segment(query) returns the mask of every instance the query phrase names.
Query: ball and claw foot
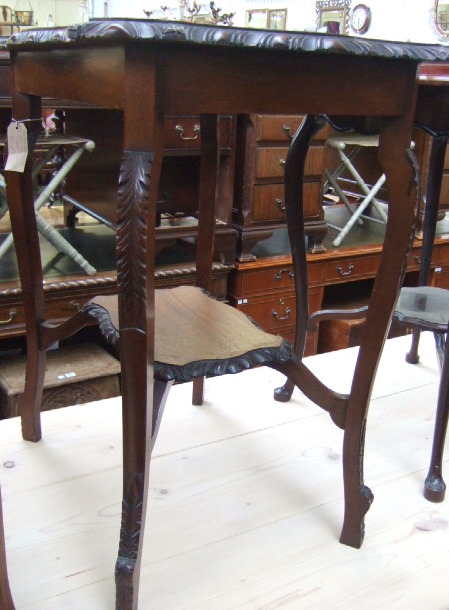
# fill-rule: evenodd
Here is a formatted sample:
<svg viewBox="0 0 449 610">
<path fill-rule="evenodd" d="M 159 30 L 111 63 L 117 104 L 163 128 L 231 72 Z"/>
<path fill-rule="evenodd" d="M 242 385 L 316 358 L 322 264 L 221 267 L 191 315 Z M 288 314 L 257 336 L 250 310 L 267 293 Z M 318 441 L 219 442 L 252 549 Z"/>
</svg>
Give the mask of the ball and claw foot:
<svg viewBox="0 0 449 610">
<path fill-rule="evenodd" d="M 443 479 L 439 473 L 434 473 L 430 472 L 427 476 L 425 481 L 424 490 L 424 496 L 426 500 L 436 503 L 444 502 L 443 501 L 445 497 L 446 486 Z"/>
</svg>

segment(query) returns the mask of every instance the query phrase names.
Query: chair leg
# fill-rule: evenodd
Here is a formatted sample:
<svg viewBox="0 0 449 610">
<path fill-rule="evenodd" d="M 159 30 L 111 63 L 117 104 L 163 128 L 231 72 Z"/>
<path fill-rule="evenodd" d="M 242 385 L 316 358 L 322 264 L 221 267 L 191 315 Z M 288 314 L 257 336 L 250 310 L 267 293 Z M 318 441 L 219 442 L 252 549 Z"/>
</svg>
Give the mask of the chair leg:
<svg viewBox="0 0 449 610">
<path fill-rule="evenodd" d="M 8 578 L 5 547 L 3 520 L 1 497 L 0 500 L 0 608 L 3 610 L 14 610 L 14 605 L 10 589 Z"/>
<path fill-rule="evenodd" d="M 199 377 L 201 378 L 194 379 L 192 385 L 192 404 L 196 406 L 202 406 L 204 402 L 204 389 L 205 381 L 204 377 Z"/>
<path fill-rule="evenodd" d="M 406 355 L 406 362 L 413 364 L 418 364 L 419 360 L 418 350 L 420 337 L 420 330 L 415 328 L 412 334 L 412 340 L 410 350 Z"/>
<path fill-rule="evenodd" d="M 441 369 L 441 377 L 438 396 L 432 451 L 429 469 L 425 482 L 424 489 L 424 497 L 428 500 L 434 502 L 442 502 L 445 497 L 446 486 L 442 476 L 442 462 L 449 412 L 449 342 L 445 340 L 444 351 L 444 357 Z"/>
</svg>

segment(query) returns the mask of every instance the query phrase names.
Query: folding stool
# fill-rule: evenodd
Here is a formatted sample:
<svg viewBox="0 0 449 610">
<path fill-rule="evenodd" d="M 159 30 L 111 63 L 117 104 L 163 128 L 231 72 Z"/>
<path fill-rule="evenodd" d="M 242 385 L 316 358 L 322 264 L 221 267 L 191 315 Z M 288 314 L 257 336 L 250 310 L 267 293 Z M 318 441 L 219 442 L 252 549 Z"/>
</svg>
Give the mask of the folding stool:
<svg viewBox="0 0 449 610">
<path fill-rule="evenodd" d="M 332 172 L 325 170 L 327 181 L 324 192 L 330 183 L 351 215 L 348 221 L 342 228 L 329 223 L 330 227 L 337 229 L 339 233 L 332 243 L 336 247 L 340 246 L 343 240 L 356 223 L 363 224 L 362 218 L 374 222 L 387 223 L 387 215 L 376 197 L 379 190 L 386 180 L 384 173 L 371 188 L 369 188 L 353 164 L 355 158 L 363 147 L 378 147 L 379 139 L 377 135 L 364 135 L 356 133 L 350 134 L 342 134 L 333 136 L 327 140 L 327 145 L 337 151 L 341 162 L 336 171 Z M 348 170 L 362 191 L 365 197 L 356 208 L 350 204 L 347 197 L 338 183 L 338 179 L 344 170 Z M 366 209 L 371 202 L 380 217 L 378 218 L 364 214 Z M 347 146 L 350 150 L 346 151 Z"/>
<path fill-rule="evenodd" d="M 38 229 L 42 236 L 60 252 L 70 257 L 89 275 L 94 275 L 96 270 L 58 231 L 39 214 L 39 209 L 46 203 L 74 166 L 85 151 L 93 152 L 95 145 L 93 141 L 78 137 L 57 134 L 38 137 L 38 144 L 47 149 L 45 154 L 33 171 L 33 180 L 47 162 L 53 157 L 59 147 L 69 145 L 74 146 L 75 150 L 54 175 L 50 182 L 41 192 L 34 202 Z M 11 232 L 0 246 L 0 258 L 9 248 L 14 240 Z M 7 201 L 3 194 L 3 198 L 0 194 L 0 219 L 7 210 L 6 205 L 2 205 L 2 200 Z M 4 147 L 4 139 L 0 145 Z M 0 184 L 0 190 L 5 187 Z"/>
</svg>

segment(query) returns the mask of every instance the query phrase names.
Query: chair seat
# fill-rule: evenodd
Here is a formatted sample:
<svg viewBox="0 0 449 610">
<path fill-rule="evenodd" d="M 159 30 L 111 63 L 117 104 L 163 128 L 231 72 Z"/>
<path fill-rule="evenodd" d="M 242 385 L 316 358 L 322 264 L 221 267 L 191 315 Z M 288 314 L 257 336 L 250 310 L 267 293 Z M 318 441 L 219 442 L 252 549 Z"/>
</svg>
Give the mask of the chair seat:
<svg viewBox="0 0 449 610">
<path fill-rule="evenodd" d="M 412 324 L 424 329 L 435 331 L 446 332 L 449 316 L 449 291 L 441 288 L 425 286 L 417 287 L 403 287 L 400 292 L 394 315 L 400 322 Z"/>
<path fill-rule="evenodd" d="M 289 361 L 293 355 L 292 345 L 281 337 L 264 332 L 244 314 L 235 308 L 209 297 L 199 288 L 188 286 L 180 286 L 172 289 L 160 289 L 155 291 L 156 315 L 155 320 L 155 378 L 162 380 L 189 381 L 197 377 L 236 373 L 256 365 L 268 365 L 272 363 Z M 104 336 L 114 345 L 118 346 L 118 300 L 116 296 L 98 296 L 83 309 L 97 321 Z"/>
</svg>

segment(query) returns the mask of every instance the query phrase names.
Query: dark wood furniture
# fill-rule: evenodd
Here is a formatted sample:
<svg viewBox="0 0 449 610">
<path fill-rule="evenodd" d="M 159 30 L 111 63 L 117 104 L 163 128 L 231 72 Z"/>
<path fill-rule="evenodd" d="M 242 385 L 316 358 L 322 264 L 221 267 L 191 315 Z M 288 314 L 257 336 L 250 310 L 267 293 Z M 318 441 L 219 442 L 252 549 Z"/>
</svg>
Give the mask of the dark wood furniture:
<svg viewBox="0 0 449 610">
<path fill-rule="evenodd" d="M 230 303 L 251 317 L 264 329 L 279 334 L 293 342 L 296 330 L 296 306 L 294 274 L 291 254 L 260 255 L 254 262 L 237 263 L 229 278 L 228 285 Z M 330 247 L 324 254 L 307 254 L 308 290 L 309 314 L 324 308 L 350 306 L 356 300 L 363 299 L 367 301 L 380 266 L 383 244 L 379 238 L 378 242 L 336 249 Z M 432 258 L 432 283 L 441 287 L 449 287 L 447 280 L 449 271 L 449 246 L 446 236 L 436 238 Z M 348 343 L 340 344 L 324 339 L 325 329 L 320 326 L 319 332 L 308 332 L 305 347 L 305 355 L 317 354 L 319 339 L 322 346 L 327 343 L 327 348 L 321 351 L 330 351 L 342 347 L 350 347 Z M 421 263 L 422 243 L 416 239 L 407 258 L 407 272 L 410 285 L 416 284 Z"/>
<path fill-rule="evenodd" d="M 288 147 L 293 137 L 302 124 L 305 117 L 298 115 L 256 115 L 239 115 L 237 130 L 236 173 L 233 212 L 234 226 L 238 229 L 237 258 L 239 262 L 252 261 L 256 258 L 252 251 L 256 243 L 272 235 L 274 229 L 286 225 L 284 189 L 284 168 Z M 325 142 L 329 130 L 327 125 L 315 135 L 308 151 L 304 174 L 304 212 L 305 230 L 308 240 L 308 250 L 312 253 L 324 252 L 322 241 L 327 232 L 322 205 L 322 178 L 325 166 Z"/>
<path fill-rule="evenodd" d="M 372 384 L 411 243 L 415 198 L 415 170 L 406 149 L 410 143 L 417 90 L 416 75 L 418 63 L 424 59 L 446 60 L 449 50 L 443 47 L 388 43 L 315 34 L 269 32 L 165 22 L 105 20 L 65 29 L 27 31 L 12 38 L 10 45 L 14 81 L 13 116 L 27 126 L 31 150 L 36 137 L 41 95 L 122 109 L 124 114 L 124 156 L 120 173 L 117 252 L 120 346 L 123 386 L 124 480 L 123 516 L 117 573 L 117 608 L 136 608 L 141 547 L 146 504 L 149 453 L 157 429 L 163 396 L 153 397 L 154 334 L 154 243 L 159 180 L 162 161 L 163 115 L 201 115 L 201 124 L 209 126 L 207 138 L 203 130 L 200 202 L 211 202 L 210 193 L 215 192 L 218 160 L 215 115 L 327 113 L 333 115 L 375 116 L 380 130 L 380 161 L 389 181 L 391 208 L 381 262 L 372 295 L 350 395 L 344 397 L 324 387 L 297 358 L 275 366 L 293 379 L 310 398 L 330 413 L 334 422 L 344 430 L 345 517 L 340 541 L 358 548 L 363 540 L 363 519 L 373 497 L 363 481 L 363 439 Z M 7 172 L 8 190 L 23 289 L 28 341 L 28 364 L 22 416 L 24 437 L 34 441 L 40 438 L 39 410 L 46 348 L 54 340 L 79 328 L 86 321 L 83 311 L 55 329 L 46 322 L 28 163 L 26 173 Z M 308 144 L 322 124 L 311 114 L 292 143 L 285 168 L 287 218 L 294 257 L 299 326 L 296 339 L 297 347 L 304 343 L 307 314 L 307 285 L 302 208 L 302 177 Z M 212 253 L 211 228 L 216 227 L 213 209 L 206 205 L 201 208 L 208 228 L 198 248 L 202 260 L 199 285 L 208 283 L 205 263 Z"/>
</svg>

